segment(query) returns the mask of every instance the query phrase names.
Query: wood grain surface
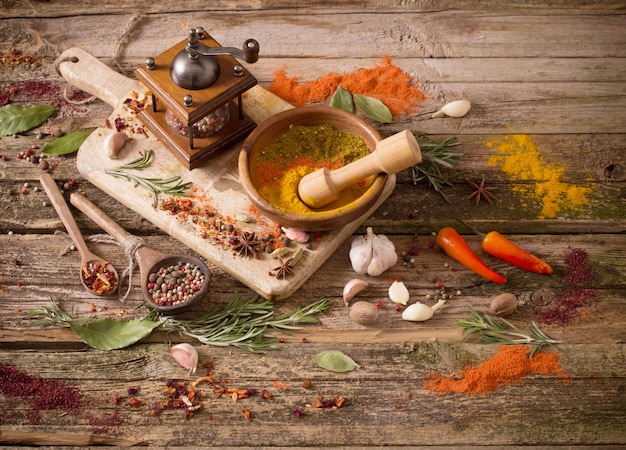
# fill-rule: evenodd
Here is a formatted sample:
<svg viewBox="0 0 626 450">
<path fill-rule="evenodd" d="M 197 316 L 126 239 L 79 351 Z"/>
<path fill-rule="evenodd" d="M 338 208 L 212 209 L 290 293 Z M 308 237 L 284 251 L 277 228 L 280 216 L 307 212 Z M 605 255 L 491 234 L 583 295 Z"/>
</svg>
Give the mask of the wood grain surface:
<svg viewBox="0 0 626 450">
<path fill-rule="evenodd" d="M 84 404 L 79 412 L 41 411 L 40 423 L 33 423 L 31 403 L 10 393 L 0 394 L 0 444 L 11 447 L 52 446 L 148 445 L 157 447 L 484 448 L 618 449 L 626 446 L 626 227 L 626 4 L 619 0 L 522 2 L 478 1 L 308 1 L 154 1 L 142 5 L 114 0 L 65 2 L 0 0 L 0 98 L 19 105 L 50 104 L 58 111 L 39 128 L 0 141 L 0 211 L 0 363 L 81 389 Z M 231 348 L 199 345 L 191 338 L 156 331 L 128 349 L 107 352 L 90 349 L 68 328 L 36 326 L 27 313 L 56 299 L 63 309 L 79 317 L 90 315 L 128 320 L 145 316 L 137 276 L 126 302 L 89 296 L 75 278 L 80 259 L 56 214 L 38 183 L 41 167 L 17 155 L 31 148 L 36 155 L 53 138 L 49 132 L 100 128 L 112 112 L 112 102 L 90 99 L 55 70 L 55 60 L 67 49 L 81 47 L 133 85 L 133 71 L 146 60 L 181 41 L 190 26 L 203 26 L 221 45 L 236 46 L 249 37 L 259 41 L 261 58 L 248 68 L 260 82 L 254 93 L 266 95 L 278 69 L 305 82 L 332 72 L 346 73 L 380 64 L 384 56 L 415 79 L 425 96 L 417 114 L 400 116 L 389 125 L 374 124 L 384 138 L 407 128 L 436 139 L 454 137 L 463 153 L 452 186 L 444 188 L 452 203 L 447 203 L 424 182 L 413 184 L 410 171 L 399 172 L 392 193 L 366 220 L 345 234 L 319 265 L 304 274 L 301 286 L 279 303 L 280 312 L 325 297 L 333 303 L 318 323 L 282 336 L 280 350 L 257 355 Z M 557 355 L 569 384 L 552 374 L 533 374 L 488 394 L 439 396 L 423 387 L 431 371 L 451 376 L 496 354 L 497 346 L 463 340 L 457 320 L 468 316 L 467 305 L 485 313 L 494 296 L 506 291 L 518 295 L 519 309 L 508 319 L 522 329 L 538 317 L 538 294 L 560 295 L 564 290 L 565 257 L 573 247 L 585 250 L 593 267 L 598 301 L 565 326 L 541 325 L 548 335 L 562 342 L 544 350 Z M 214 263 L 205 249 L 186 241 L 175 224 L 145 216 L 119 192 L 108 190 L 98 174 L 106 161 L 86 162 L 83 153 L 45 158 L 65 195 L 79 190 L 148 246 L 169 253 L 190 252 L 208 260 L 212 273 L 211 292 L 190 314 L 226 304 L 234 294 L 253 299 L 258 293 L 245 279 L 257 270 Z M 563 208 L 553 217 L 541 217 L 542 201 L 520 194 L 520 183 L 489 162 L 501 140 L 517 134 L 529 135 L 547 165 L 561 168 L 565 185 L 590 187 L 592 193 L 580 209 Z M 377 322 L 365 327 L 349 320 L 341 290 L 354 275 L 348 256 L 351 235 L 363 234 L 368 226 L 391 237 L 401 261 L 381 277 L 370 278 L 357 299 L 382 303 Z M 205 409 L 187 421 L 178 409 L 151 416 L 153 405 L 162 400 L 167 379 L 195 381 L 207 368 L 191 376 L 168 355 L 171 344 L 186 341 L 197 347 L 201 364 L 212 363 L 215 375 L 232 387 L 257 390 L 257 395 L 246 399 L 216 398 L 207 383 Z M 553 265 L 553 276 L 528 273 L 481 253 L 479 232 L 496 230 Z M 435 231 L 453 225 L 486 262 L 509 280 L 505 286 L 489 283 L 446 256 L 433 242 Z M 426 323 L 405 322 L 387 296 L 391 280 L 404 280 L 414 300 L 431 302 L 440 281 L 454 297 Z M 117 245 L 101 241 L 101 229 L 74 208 L 74 216 L 91 249 L 122 270 L 129 263 Z M 341 374 L 324 371 L 310 357 L 328 349 L 342 350 L 361 366 L 355 371 Z M 458 98 L 469 98 L 473 107 L 465 118 L 430 119 L 431 112 Z M 493 205 L 468 199 L 474 190 L 467 181 L 480 182 L 483 176 L 498 198 Z M 315 409 L 306 405 L 341 396 L 347 401 L 340 409 Z M 265 100 L 246 105 L 251 116 L 267 116 Z M 12 48 L 33 61 L 11 66 Z M 412 265 L 402 264 L 404 251 L 419 248 Z M 130 406 L 128 388 L 136 387 L 141 406 Z M 266 389 L 271 396 L 263 401 L 258 394 Z M 305 412 L 298 420 L 293 414 L 297 407 Z M 233 171 L 235 161 L 223 161 Z"/>
</svg>

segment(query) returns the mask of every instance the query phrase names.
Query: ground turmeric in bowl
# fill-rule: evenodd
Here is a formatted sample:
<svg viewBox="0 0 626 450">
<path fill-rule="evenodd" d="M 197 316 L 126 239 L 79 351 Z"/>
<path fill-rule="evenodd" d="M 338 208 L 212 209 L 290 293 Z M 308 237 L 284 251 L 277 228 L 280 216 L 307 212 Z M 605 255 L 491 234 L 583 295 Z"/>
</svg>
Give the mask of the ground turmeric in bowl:
<svg viewBox="0 0 626 450">
<path fill-rule="evenodd" d="M 276 208 L 283 211 L 301 213 L 316 213 L 319 209 L 313 210 L 301 201 L 298 195 L 298 184 L 303 176 L 320 168 L 336 169 L 367 155 L 370 151 L 363 139 L 355 134 L 339 130 L 330 125 L 316 125 L 312 126 L 292 125 L 273 142 L 261 151 L 255 163 L 254 170 L 259 188 L 259 193 Z M 371 177 L 359 182 L 341 192 L 338 199 L 321 209 L 326 210 L 335 209 L 350 203 L 365 193 L 372 183 Z"/>
</svg>

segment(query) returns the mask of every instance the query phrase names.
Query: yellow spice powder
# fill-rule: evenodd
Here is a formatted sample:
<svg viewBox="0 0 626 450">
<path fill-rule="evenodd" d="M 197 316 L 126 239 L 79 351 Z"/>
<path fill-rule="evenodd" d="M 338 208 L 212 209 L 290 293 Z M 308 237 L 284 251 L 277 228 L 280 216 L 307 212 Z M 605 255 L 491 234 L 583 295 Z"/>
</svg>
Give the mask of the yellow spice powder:
<svg viewBox="0 0 626 450">
<path fill-rule="evenodd" d="M 538 218 L 555 218 L 561 210 L 577 210 L 587 204 L 589 195 L 592 191 L 592 187 L 584 187 L 560 181 L 565 172 L 565 167 L 545 163 L 543 157 L 530 136 L 521 134 L 506 136 L 499 140 L 485 143 L 488 148 L 496 148 L 497 152 L 488 159 L 488 165 L 493 166 L 498 166 L 513 180 L 521 183 L 515 183 L 513 189 L 523 200 L 523 206 L 527 207 L 526 199 L 538 201 L 543 206 Z"/>
</svg>

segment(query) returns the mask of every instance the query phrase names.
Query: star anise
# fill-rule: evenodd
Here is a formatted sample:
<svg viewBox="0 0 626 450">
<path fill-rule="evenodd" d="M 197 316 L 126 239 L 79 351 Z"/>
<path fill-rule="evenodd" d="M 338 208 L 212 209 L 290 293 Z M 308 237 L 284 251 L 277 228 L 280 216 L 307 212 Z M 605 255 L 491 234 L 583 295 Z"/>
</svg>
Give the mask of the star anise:
<svg viewBox="0 0 626 450">
<path fill-rule="evenodd" d="M 493 191 L 499 189 L 495 187 L 488 187 L 484 185 L 486 181 L 484 175 L 479 185 L 469 180 L 468 183 L 476 190 L 466 198 L 469 199 L 475 198 L 475 205 L 478 206 L 481 199 L 485 199 L 490 205 L 498 198 L 490 191 Z"/>
<path fill-rule="evenodd" d="M 294 275 L 294 270 L 292 264 L 294 258 L 290 258 L 284 261 L 282 257 L 278 257 L 280 262 L 280 266 L 273 269 L 272 271 L 275 272 L 274 276 L 278 279 L 280 278 L 284 280 L 289 276 Z"/>
<path fill-rule="evenodd" d="M 232 238 L 231 244 L 233 249 L 239 256 L 244 257 L 256 257 L 258 253 L 256 247 L 262 243 L 256 239 L 255 233 L 245 232 L 241 234 Z"/>
</svg>

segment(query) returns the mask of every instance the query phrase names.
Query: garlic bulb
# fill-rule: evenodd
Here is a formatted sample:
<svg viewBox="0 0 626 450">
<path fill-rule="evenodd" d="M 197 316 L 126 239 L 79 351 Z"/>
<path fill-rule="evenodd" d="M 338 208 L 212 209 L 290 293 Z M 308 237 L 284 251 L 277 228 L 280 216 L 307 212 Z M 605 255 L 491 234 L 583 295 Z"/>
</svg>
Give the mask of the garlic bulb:
<svg viewBox="0 0 626 450">
<path fill-rule="evenodd" d="M 440 299 L 437 304 L 431 307 L 422 303 L 418 302 L 409 306 L 403 311 L 402 315 L 402 319 L 409 321 L 425 321 L 429 319 L 433 316 L 435 311 L 445 304 L 445 300 Z"/>
<path fill-rule="evenodd" d="M 356 237 L 352 242 L 349 254 L 353 269 L 358 273 L 362 274 L 366 273 L 371 276 L 378 276 L 393 266 L 398 260 L 394 244 L 383 234 L 375 235 L 372 228 L 368 226 L 366 235 Z"/>
<path fill-rule="evenodd" d="M 457 100 L 449 103 L 445 105 L 438 111 L 433 114 L 432 118 L 440 117 L 444 115 L 451 117 L 459 118 L 464 116 L 470 111 L 471 105 L 468 100 Z"/>
<path fill-rule="evenodd" d="M 394 281 L 389 288 L 388 294 L 390 298 L 393 302 L 405 305 L 407 304 L 410 297 L 409 291 L 403 282 L 399 281 Z"/>
<path fill-rule="evenodd" d="M 343 297 L 344 303 L 347 307 L 350 300 L 358 293 L 368 288 L 368 283 L 363 280 L 357 279 L 352 279 L 344 286 L 343 293 Z"/>
<path fill-rule="evenodd" d="M 183 367 L 189 370 L 189 373 L 195 373 L 197 367 L 198 359 L 198 353 L 195 347 L 187 343 L 182 343 L 173 346 L 170 352 L 171 356 Z"/>
</svg>

